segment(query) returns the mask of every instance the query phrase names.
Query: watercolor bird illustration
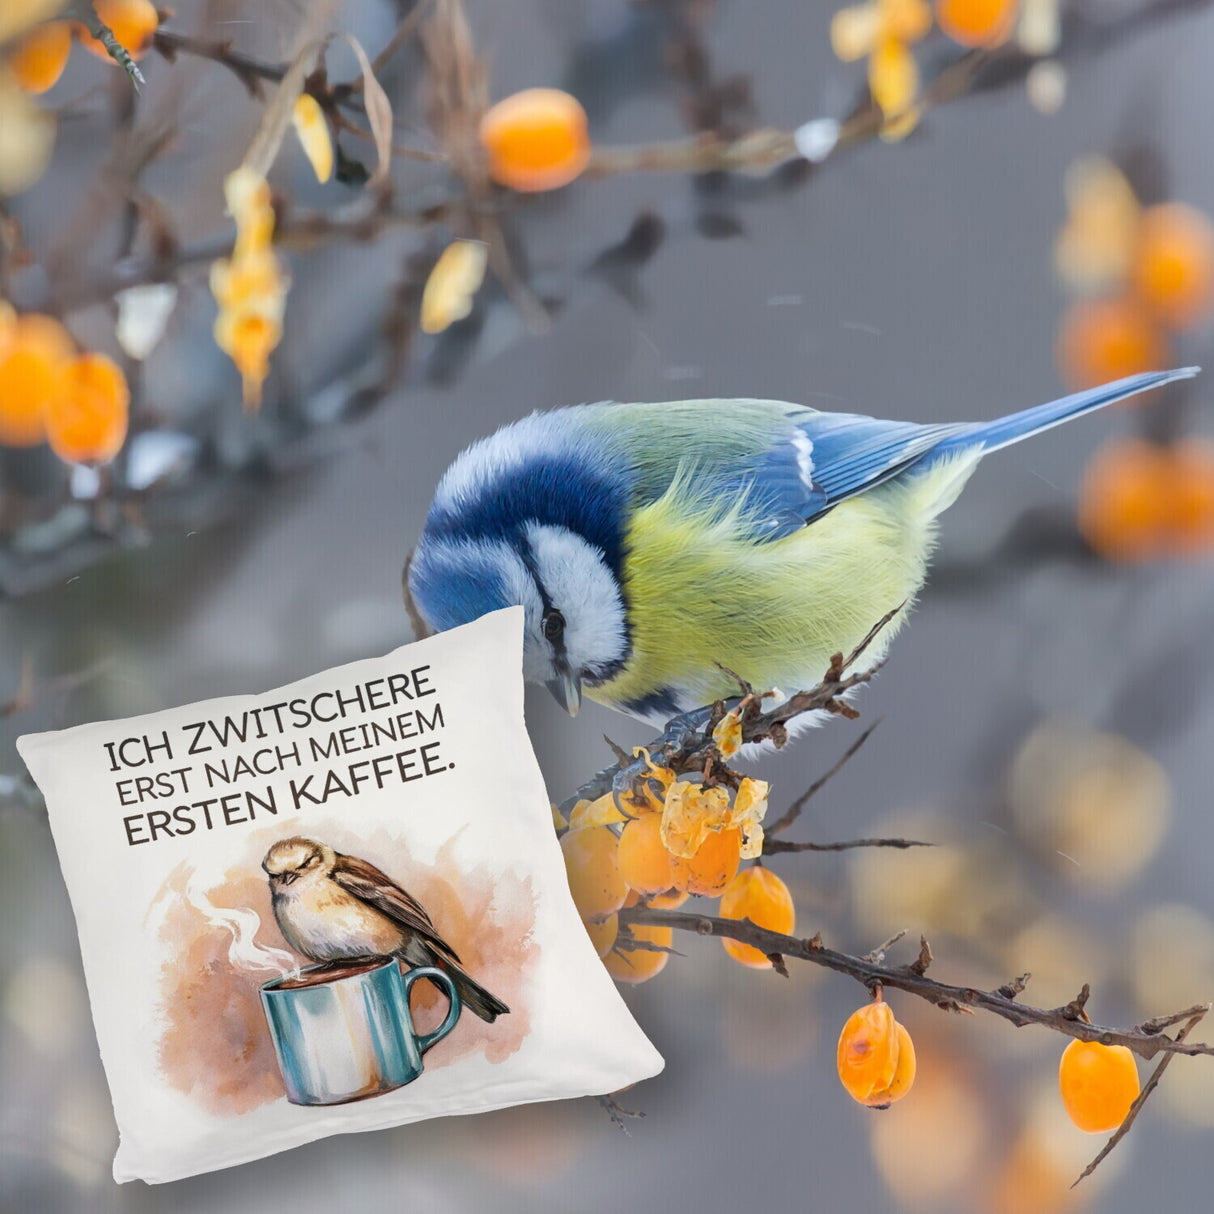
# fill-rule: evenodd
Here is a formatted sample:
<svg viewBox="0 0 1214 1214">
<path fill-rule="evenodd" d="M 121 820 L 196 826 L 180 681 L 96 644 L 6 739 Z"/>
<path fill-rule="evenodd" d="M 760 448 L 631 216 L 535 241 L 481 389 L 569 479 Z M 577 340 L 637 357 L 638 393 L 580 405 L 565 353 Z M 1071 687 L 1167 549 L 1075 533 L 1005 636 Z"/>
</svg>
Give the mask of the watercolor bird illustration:
<svg viewBox="0 0 1214 1214">
<path fill-rule="evenodd" d="M 463 1004 L 488 1023 L 511 1009 L 467 974 L 456 951 L 442 938 L 423 905 L 373 864 L 358 857 L 342 854 L 320 841 L 295 835 L 272 844 L 261 864 L 269 879 L 273 912 L 282 935 L 295 951 L 315 962 L 338 963 L 374 956 L 396 956 L 411 967 L 436 966 L 451 976 Z"/>
<path fill-rule="evenodd" d="M 990 421 L 923 424 L 816 410 L 788 402 L 747 399 L 581 405 L 526 416 L 466 449 L 442 477 L 407 569 L 407 594 L 425 624 L 437 632 L 464 624 L 494 609 L 524 607 L 524 675 L 548 688 L 572 715 L 583 695 L 657 725 L 738 693 L 737 674 L 758 690 L 782 689 L 785 696 L 816 685 L 836 653 L 850 653 L 886 614 L 912 602 L 925 583 L 939 515 L 954 502 L 984 456 L 1099 408 L 1197 372 L 1192 368 L 1140 374 Z M 904 609 L 880 632 L 853 670 L 876 666 L 906 616 Z"/>
</svg>

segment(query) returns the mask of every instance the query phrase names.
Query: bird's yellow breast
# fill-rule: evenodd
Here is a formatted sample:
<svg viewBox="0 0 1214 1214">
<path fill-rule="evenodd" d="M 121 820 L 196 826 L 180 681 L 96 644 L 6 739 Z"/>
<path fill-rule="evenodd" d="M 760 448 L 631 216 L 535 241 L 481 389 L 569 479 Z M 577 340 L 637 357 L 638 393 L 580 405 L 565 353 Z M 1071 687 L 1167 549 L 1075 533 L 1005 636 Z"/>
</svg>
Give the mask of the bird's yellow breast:
<svg viewBox="0 0 1214 1214">
<path fill-rule="evenodd" d="M 736 684 L 715 665 L 724 664 L 763 691 L 776 686 L 787 692 L 818 683 L 835 652 L 850 652 L 882 616 L 901 603 L 910 604 L 922 586 L 935 533 L 934 520 L 971 472 L 976 459 L 892 482 L 845 501 L 809 525 L 780 540 L 756 544 L 736 510 L 723 512 L 678 483 L 661 499 L 635 513 L 628 534 L 624 581 L 632 646 L 625 668 L 612 680 L 587 692 L 594 699 L 617 707 L 664 688 L 677 688 L 685 707 L 736 693 Z M 870 663 L 879 659 L 906 614 L 904 610 L 865 655 Z"/>
</svg>

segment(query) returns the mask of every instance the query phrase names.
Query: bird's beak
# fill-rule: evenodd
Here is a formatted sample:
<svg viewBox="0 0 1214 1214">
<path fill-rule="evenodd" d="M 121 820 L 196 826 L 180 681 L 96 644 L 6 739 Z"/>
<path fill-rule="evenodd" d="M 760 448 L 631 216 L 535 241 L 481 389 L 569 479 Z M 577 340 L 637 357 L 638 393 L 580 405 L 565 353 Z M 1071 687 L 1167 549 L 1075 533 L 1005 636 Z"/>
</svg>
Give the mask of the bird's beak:
<svg viewBox="0 0 1214 1214">
<path fill-rule="evenodd" d="M 570 670 L 561 670 L 557 678 L 547 681 L 546 686 L 558 703 L 573 717 L 577 715 L 580 708 L 582 693 L 581 678 Z"/>
</svg>

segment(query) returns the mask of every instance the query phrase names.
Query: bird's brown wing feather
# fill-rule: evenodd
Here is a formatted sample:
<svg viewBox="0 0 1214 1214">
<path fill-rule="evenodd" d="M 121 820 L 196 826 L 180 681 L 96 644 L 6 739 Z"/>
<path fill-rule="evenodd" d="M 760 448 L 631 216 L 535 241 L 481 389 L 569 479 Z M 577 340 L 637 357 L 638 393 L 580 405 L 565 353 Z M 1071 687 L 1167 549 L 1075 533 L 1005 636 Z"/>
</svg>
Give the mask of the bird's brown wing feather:
<svg viewBox="0 0 1214 1214">
<path fill-rule="evenodd" d="M 416 932 L 458 962 L 459 956 L 440 936 L 424 907 L 379 869 L 367 861 L 348 855 L 339 855 L 330 876 L 334 881 L 353 896 L 370 905 L 394 921 Z"/>
</svg>

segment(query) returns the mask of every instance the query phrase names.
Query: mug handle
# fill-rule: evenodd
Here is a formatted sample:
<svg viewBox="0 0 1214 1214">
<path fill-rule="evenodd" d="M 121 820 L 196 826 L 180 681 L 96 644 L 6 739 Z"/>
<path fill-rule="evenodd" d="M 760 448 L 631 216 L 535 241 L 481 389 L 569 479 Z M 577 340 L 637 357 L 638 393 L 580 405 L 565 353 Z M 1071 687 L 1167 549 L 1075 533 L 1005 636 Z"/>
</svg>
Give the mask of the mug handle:
<svg viewBox="0 0 1214 1214">
<path fill-rule="evenodd" d="M 432 966 L 411 969 L 403 975 L 406 1012 L 409 1007 L 409 996 L 413 982 L 421 978 L 429 979 L 444 990 L 449 1000 L 449 1009 L 446 1017 L 438 1029 L 431 1033 L 417 1037 L 418 1052 L 423 1054 L 453 1029 L 462 1011 L 462 1004 L 452 978 L 444 971 Z M 410 1013 L 410 1027 L 412 1030 L 412 1018 Z"/>
</svg>

